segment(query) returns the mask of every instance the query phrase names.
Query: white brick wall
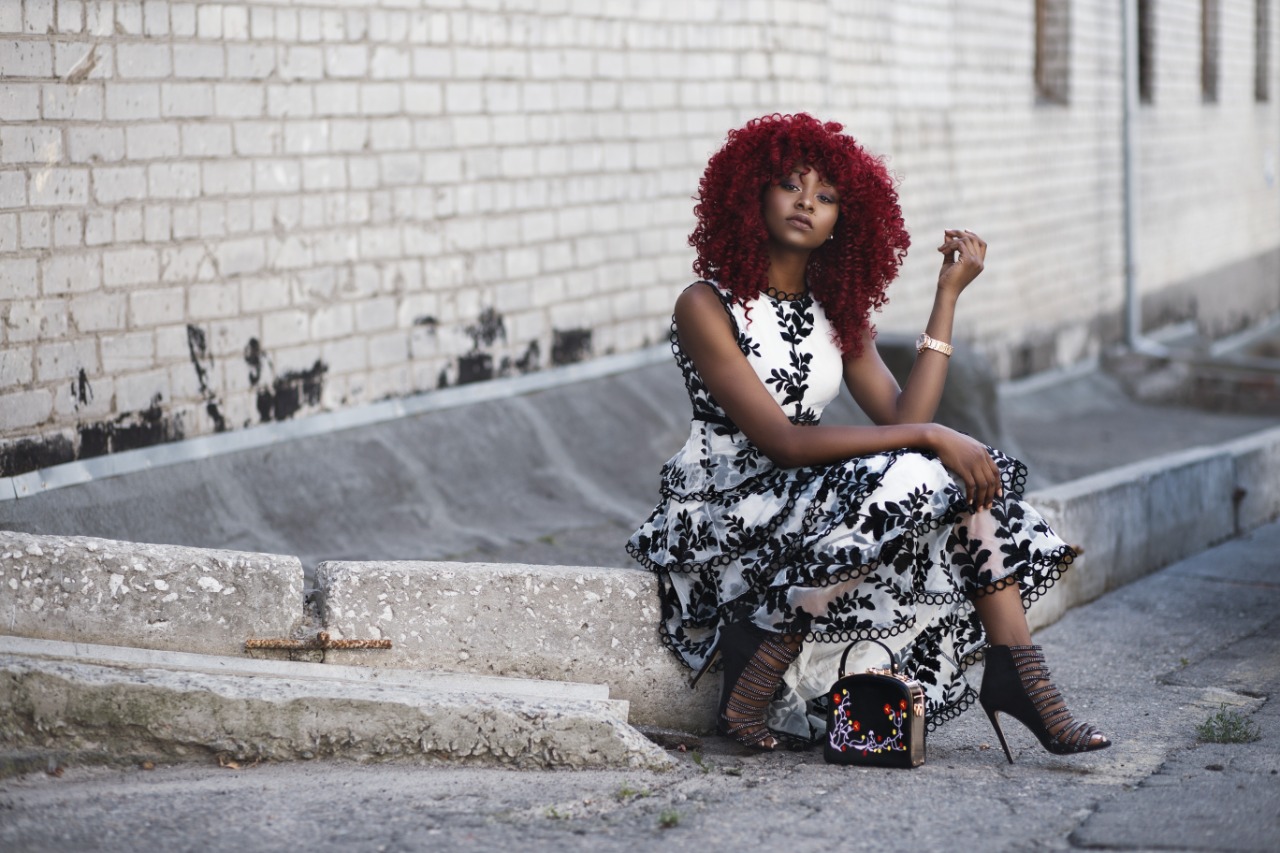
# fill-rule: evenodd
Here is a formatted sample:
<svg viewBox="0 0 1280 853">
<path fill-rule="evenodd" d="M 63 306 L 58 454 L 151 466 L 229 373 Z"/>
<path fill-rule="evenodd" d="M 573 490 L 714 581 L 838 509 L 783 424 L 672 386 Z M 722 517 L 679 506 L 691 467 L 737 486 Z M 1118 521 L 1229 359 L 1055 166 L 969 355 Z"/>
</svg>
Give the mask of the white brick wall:
<svg viewBox="0 0 1280 853">
<path fill-rule="evenodd" d="M 730 129 L 763 112 L 807 110 L 842 122 L 902 178 L 901 195 L 914 246 L 879 327 L 915 332 L 929 308 L 941 229 L 957 225 L 981 231 L 991 244 L 988 270 L 963 300 L 959 339 L 985 349 L 1005 375 L 1025 369 L 1028 342 L 1048 341 L 1056 364 L 1095 354 L 1118 322 L 1122 296 L 1118 5 L 1112 0 L 1073 0 L 1069 105 L 1037 105 L 1033 77 L 1034 17 L 1024 0 L 958 4 L 929 0 L 648 0 L 644 3 L 459 0 L 249 0 L 243 3 L 0 1 L 0 446 L 98 421 L 132 417 L 158 400 L 187 436 L 214 429 L 210 402 L 234 429 L 258 421 L 257 396 L 323 363 L 321 406 L 346 406 L 459 381 L 468 355 L 514 365 L 535 343 L 546 368 L 556 332 L 590 328 L 594 355 L 664 340 L 673 296 L 690 280 L 691 197 L 704 162 Z M 1142 292 L 1153 299 L 1188 280 L 1280 247 L 1280 106 L 1253 103 L 1252 1 L 1223 0 L 1220 102 L 1200 101 L 1198 1 L 1158 3 L 1155 100 L 1141 115 Z M 203 389 L 192 357 L 199 334 L 205 342 Z M 67 394 L 83 370 L 92 400 Z"/>
</svg>

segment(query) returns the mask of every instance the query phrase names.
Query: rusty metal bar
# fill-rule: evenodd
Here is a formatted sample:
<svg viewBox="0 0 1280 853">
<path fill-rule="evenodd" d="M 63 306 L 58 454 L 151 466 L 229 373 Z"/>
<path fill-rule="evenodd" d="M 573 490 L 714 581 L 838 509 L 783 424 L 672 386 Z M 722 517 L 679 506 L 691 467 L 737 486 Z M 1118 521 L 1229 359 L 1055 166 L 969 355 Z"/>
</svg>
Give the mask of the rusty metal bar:
<svg viewBox="0 0 1280 853">
<path fill-rule="evenodd" d="M 390 639 L 332 639 L 328 633 L 321 631 L 315 637 L 304 639 L 274 638 L 250 638 L 245 641 L 245 650 L 341 650 L 364 649 L 391 649 L 392 644 Z"/>
</svg>

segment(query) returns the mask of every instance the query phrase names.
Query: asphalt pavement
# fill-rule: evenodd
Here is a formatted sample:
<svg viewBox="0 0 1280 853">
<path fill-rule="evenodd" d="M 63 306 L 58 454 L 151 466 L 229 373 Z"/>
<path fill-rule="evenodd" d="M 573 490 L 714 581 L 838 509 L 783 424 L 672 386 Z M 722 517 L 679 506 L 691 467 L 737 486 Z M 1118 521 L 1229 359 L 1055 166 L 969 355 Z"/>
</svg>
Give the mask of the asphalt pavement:
<svg viewBox="0 0 1280 853">
<path fill-rule="evenodd" d="M 720 738 L 675 737 L 678 769 L 665 772 L 590 771 L 536 772 L 408 764 L 359 765 L 323 762 L 230 767 L 210 765 L 118 770 L 66 767 L 0 782 L 0 850 L 306 850 L 312 851 L 469 850 L 730 850 L 776 848 L 798 851 L 839 849 L 994 850 L 1063 849 L 1273 851 L 1280 845 L 1280 652 L 1280 528 L 1279 521 L 1168 568 L 1076 609 L 1036 636 L 1075 714 L 1102 727 L 1116 743 L 1109 750 L 1071 757 L 1050 756 L 1012 720 L 1005 723 L 1017 763 L 1008 765 L 981 710 L 973 709 L 929 737 L 927 764 L 913 771 L 829 768 L 817 752 L 749 753 Z M 1260 739 L 1245 743 L 1203 743 L 1196 729 L 1213 718 L 1255 728 Z"/>
</svg>

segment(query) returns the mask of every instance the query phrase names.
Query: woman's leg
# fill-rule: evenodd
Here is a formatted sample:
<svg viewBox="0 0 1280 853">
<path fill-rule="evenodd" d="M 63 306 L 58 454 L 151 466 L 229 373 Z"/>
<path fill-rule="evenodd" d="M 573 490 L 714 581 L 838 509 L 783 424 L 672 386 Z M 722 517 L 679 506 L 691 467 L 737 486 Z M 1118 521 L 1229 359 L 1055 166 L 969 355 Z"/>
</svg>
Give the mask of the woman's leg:
<svg viewBox="0 0 1280 853">
<path fill-rule="evenodd" d="M 983 681 L 983 704 L 997 706 L 995 710 L 1006 710 L 1028 700 L 1012 696 L 1013 685 L 1020 685 L 1022 692 L 1029 698 L 1050 736 L 1063 746 L 1074 745 L 1073 751 L 1100 749 L 1110 744 L 1109 740 L 1090 725 L 1076 722 L 1066 708 L 1064 699 L 1052 682 L 1039 647 L 1032 645 L 1018 584 L 1012 584 L 974 599 L 973 603 L 992 647 L 1002 647 L 998 654 L 989 654 Z M 1000 667 L 1002 671 L 994 672 L 994 667 Z"/>
</svg>

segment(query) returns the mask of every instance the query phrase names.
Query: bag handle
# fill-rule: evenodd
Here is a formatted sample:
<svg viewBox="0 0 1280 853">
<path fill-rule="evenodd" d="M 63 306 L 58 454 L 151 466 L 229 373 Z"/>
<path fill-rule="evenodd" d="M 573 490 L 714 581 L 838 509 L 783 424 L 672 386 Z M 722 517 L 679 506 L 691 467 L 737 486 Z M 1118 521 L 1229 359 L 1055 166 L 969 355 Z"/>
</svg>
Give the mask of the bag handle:
<svg viewBox="0 0 1280 853">
<path fill-rule="evenodd" d="M 851 642 L 844 651 L 840 660 L 839 669 L 839 678 L 845 678 L 845 668 L 848 656 L 853 647 L 863 642 L 869 642 L 875 644 L 885 651 L 889 658 L 891 671 L 894 675 L 898 675 L 898 665 L 895 657 L 889 647 L 880 641 L 868 638 Z"/>
</svg>

